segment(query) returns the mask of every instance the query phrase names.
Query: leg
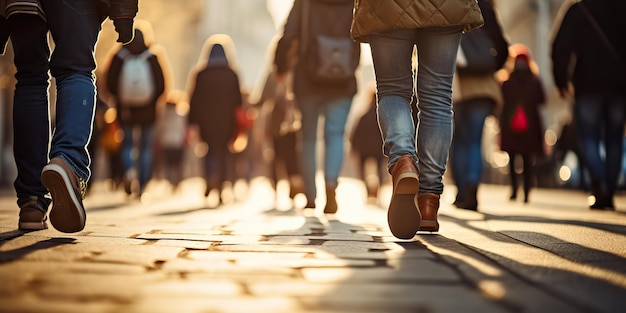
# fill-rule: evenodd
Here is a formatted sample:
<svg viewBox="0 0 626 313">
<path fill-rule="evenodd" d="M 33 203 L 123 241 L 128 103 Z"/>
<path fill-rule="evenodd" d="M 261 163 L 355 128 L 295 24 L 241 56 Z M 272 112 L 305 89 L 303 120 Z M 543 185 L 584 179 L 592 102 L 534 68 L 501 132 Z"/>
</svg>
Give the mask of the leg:
<svg viewBox="0 0 626 313">
<path fill-rule="evenodd" d="M 144 191 L 145 187 L 151 178 L 152 177 L 153 163 L 153 157 L 152 146 L 154 129 L 154 125 L 141 125 L 141 133 L 139 145 L 139 178 L 140 194 Z"/>
<path fill-rule="evenodd" d="M 316 186 L 317 159 L 316 154 L 317 134 L 318 120 L 320 113 L 320 108 L 323 107 L 323 98 L 319 97 L 312 97 L 297 99 L 302 115 L 302 152 L 300 156 L 302 168 L 302 174 L 304 182 L 304 192 L 307 198 L 307 203 L 306 208 L 315 208 L 315 200 L 317 195 Z"/>
<path fill-rule="evenodd" d="M 13 114 L 13 131 L 14 157 L 17 169 L 17 177 L 13 184 L 17 195 L 17 203 L 20 209 L 19 229 L 35 230 L 47 228 L 45 215 L 51 202 L 49 198 L 45 197 L 48 191 L 41 182 L 41 171 L 48 161 L 48 149 L 50 134 L 48 99 L 47 89 L 49 84 L 48 67 L 48 58 L 50 53 L 47 42 L 47 28 L 42 27 L 36 31 L 12 35 L 12 41 L 15 57 L 14 62 L 17 69 L 16 77 L 17 83 L 15 88 Z"/>
<path fill-rule="evenodd" d="M 524 199 L 524 203 L 528 203 L 529 199 L 529 195 L 532 185 L 533 173 L 534 157 L 531 155 L 526 154 L 522 155 L 523 165 L 523 172 L 524 170 L 523 177 Z"/>
<path fill-rule="evenodd" d="M 509 157 L 509 173 L 511 181 L 512 192 L 510 198 L 511 200 L 515 200 L 517 197 L 518 183 L 517 179 L 518 181 L 516 170 L 516 166 L 515 162 L 516 154 L 510 152 L 508 153 Z"/>
<path fill-rule="evenodd" d="M 324 113 L 325 119 L 324 125 L 325 161 L 325 175 L 326 193 L 327 199 L 324 213 L 335 213 L 337 210 L 337 205 L 335 197 L 335 193 L 338 183 L 338 179 L 344 157 L 344 142 L 345 126 L 352 103 L 352 98 L 344 98 L 342 99 L 334 99 L 330 102 L 326 104 Z"/>
<path fill-rule="evenodd" d="M 421 217 L 415 200 L 419 187 L 418 174 L 416 166 L 415 125 L 412 116 L 411 103 L 413 95 L 413 84 L 412 57 L 414 46 L 414 31 L 395 31 L 393 37 L 375 36 L 371 38 L 370 44 L 376 78 L 377 90 L 377 110 L 379 125 L 383 139 L 383 152 L 388 158 L 388 171 L 392 174 L 393 184 L 393 194 L 389 205 L 387 218 L 392 233 L 397 237 L 403 239 L 411 239 L 420 227 Z"/>
</svg>

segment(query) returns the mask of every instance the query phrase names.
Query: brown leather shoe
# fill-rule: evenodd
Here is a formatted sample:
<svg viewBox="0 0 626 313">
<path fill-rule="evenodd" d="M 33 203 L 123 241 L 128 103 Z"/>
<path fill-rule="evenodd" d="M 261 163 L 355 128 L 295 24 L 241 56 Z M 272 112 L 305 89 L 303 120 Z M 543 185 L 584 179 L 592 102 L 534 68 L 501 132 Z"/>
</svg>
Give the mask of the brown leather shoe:
<svg viewBox="0 0 626 313">
<path fill-rule="evenodd" d="M 388 211 L 388 223 L 391 231 L 394 236 L 401 239 L 412 239 L 419 228 L 421 217 L 415 200 L 415 196 L 418 192 L 419 187 L 418 172 L 414 162 L 411 156 L 406 155 L 399 158 L 397 162 L 392 166 L 391 171 L 393 182 L 393 192 Z"/>
<path fill-rule="evenodd" d="M 430 193 L 428 194 L 421 194 L 416 196 L 419 210 L 421 214 L 422 218 L 419 228 L 419 231 L 429 231 L 433 232 L 438 231 L 439 225 L 437 220 L 437 216 L 438 210 L 440 203 L 440 195 Z"/>
</svg>

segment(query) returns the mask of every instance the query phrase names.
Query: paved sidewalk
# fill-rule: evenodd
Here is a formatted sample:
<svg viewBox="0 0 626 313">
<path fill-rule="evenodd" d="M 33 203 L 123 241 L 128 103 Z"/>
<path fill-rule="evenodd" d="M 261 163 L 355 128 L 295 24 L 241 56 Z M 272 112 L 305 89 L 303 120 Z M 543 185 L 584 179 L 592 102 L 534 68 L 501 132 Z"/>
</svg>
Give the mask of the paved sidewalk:
<svg viewBox="0 0 626 313">
<path fill-rule="evenodd" d="M 339 212 L 335 217 L 293 208 L 283 201 L 274 206 L 272 191 L 263 179 L 253 181 L 245 198 L 217 207 L 202 197 L 204 184 L 192 178 L 184 182 L 181 194 L 172 194 L 162 183 L 150 186 L 151 199 L 128 201 L 124 193 L 107 191 L 104 185 L 99 185 L 86 200 L 88 224 L 83 232 L 65 235 L 53 229 L 24 233 L 16 230 L 18 212 L 12 192 L 4 192 L 0 204 L 0 312 L 391 312 L 626 312 L 626 197 L 618 196 L 616 212 L 589 211 L 584 193 L 564 190 L 534 190 L 529 204 L 508 201 L 508 187 L 487 185 L 480 188 L 480 213 L 451 207 L 453 187 L 447 187 L 440 212 L 440 233 L 420 233 L 412 240 L 399 240 L 391 236 L 386 224 L 386 209 L 364 202 L 364 188 L 356 181 L 342 179 L 339 189 Z M 389 196 L 388 187 L 381 197 L 384 203 Z"/>
</svg>

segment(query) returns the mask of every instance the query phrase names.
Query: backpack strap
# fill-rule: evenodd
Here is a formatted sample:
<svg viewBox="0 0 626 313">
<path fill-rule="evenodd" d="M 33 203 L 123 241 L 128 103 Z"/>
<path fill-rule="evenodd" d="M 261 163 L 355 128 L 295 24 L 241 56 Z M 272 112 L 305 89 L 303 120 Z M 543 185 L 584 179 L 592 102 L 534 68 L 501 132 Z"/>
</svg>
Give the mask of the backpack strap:
<svg viewBox="0 0 626 313">
<path fill-rule="evenodd" d="M 616 49 L 600 26 L 596 19 L 586 7 L 584 3 L 581 2 L 579 3 L 581 10 L 588 20 L 592 26 L 607 48 L 609 52 L 618 64 L 626 69 L 626 66 L 623 59 L 620 56 Z"/>
<path fill-rule="evenodd" d="M 127 48 L 123 47 L 115 54 L 119 57 L 124 60 L 125 59 L 131 54 L 129 50 Z"/>
<path fill-rule="evenodd" d="M 307 50 L 308 46 L 309 26 L 310 3 L 310 0 L 303 0 L 301 15 L 301 26 L 300 51 L 303 55 Z"/>
<path fill-rule="evenodd" d="M 139 57 L 143 59 L 147 59 L 154 54 L 148 49 L 145 50 L 141 53 L 137 55 L 132 54 L 127 48 L 123 47 L 117 53 L 117 54 L 120 58 L 124 60 L 130 57 Z"/>
</svg>

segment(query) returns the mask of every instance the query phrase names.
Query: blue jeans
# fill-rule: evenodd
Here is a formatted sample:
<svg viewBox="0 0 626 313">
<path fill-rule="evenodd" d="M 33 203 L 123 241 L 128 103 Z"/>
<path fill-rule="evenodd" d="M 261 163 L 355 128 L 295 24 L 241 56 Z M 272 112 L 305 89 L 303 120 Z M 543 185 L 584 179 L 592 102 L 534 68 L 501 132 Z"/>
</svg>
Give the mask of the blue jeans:
<svg viewBox="0 0 626 313">
<path fill-rule="evenodd" d="M 304 193 L 310 201 L 314 200 L 317 194 L 315 180 L 317 171 L 316 154 L 318 122 L 320 115 L 325 118 L 323 131 L 324 145 L 324 177 L 326 182 L 336 183 L 343 163 L 344 153 L 344 138 L 346 122 L 352 105 L 352 98 L 332 98 L 322 95 L 315 95 L 296 99 L 302 114 L 302 173 L 304 184 Z"/>
<path fill-rule="evenodd" d="M 483 165 L 482 146 L 482 138 L 485 119 L 490 113 L 495 104 L 492 99 L 484 98 L 479 98 L 459 102 L 454 104 L 454 127 L 450 161 L 453 179 L 458 189 L 458 194 L 463 194 L 469 185 L 477 186 L 480 182 L 482 174 Z"/>
<path fill-rule="evenodd" d="M 14 61 L 17 70 L 13 112 L 14 134 L 14 153 L 18 174 L 14 184 L 19 204 L 29 197 L 37 196 L 46 209 L 51 201 L 44 197 L 48 192 L 41 182 L 41 171 L 50 158 L 61 157 L 79 177 L 86 181 L 90 178 L 90 158 L 86 148 L 90 139 L 95 105 L 95 79 L 93 72 L 96 66 L 94 52 L 102 21 L 97 11 L 97 1 L 79 1 L 45 0 L 42 4 L 48 20 L 46 25 L 32 31 L 15 33 L 11 37 L 15 56 Z M 48 93 L 49 81 L 49 72 L 56 80 L 56 100 L 55 123 L 50 126 Z M 47 34 L 49 30 L 55 43 L 54 50 L 51 55 Z"/>
<path fill-rule="evenodd" d="M 384 142 L 383 151 L 389 158 L 388 163 L 389 169 L 402 155 L 410 155 L 417 163 L 420 183 L 419 192 L 441 194 L 443 190 L 442 178 L 445 171 L 452 134 L 452 82 L 455 71 L 456 56 L 462 33 L 462 27 L 429 28 L 412 30 L 398 30 L 369 38 L 377 84 L 377 111 Z M 416 44 L 418 54 L 417 81 L 418 113 L 417 131 L 412 117 L 410 104 L 414 94 L 414 81 L 412 65 L 413 48 Z"/>
<path fill-rule="evenodd" d="M 135 167 L 135 160 L 136 158 L 138 169 L 138 179 L 141 189 L 146 186 L 152 175 L 152 162 L 153 158 L 152 145 L 153 140 L 154 126 L 150 125 L 124 125 L 122 128 L 124 132 L 124 138 L 122 142 L 121 152 L 122 164 L 124 172 L 126 173 Z M 138 153 L 137 158 L 133 157 L 133 152 L 135 145 L 135 139 L 133 135 L 133 131 L 135 127 L 139 130 L 138 147 Z"/>
<path fill-rule="evenodd" d="M 576 119 L 578 135 L 584 161 L 590 175 L 592 187 L 603 187 L 612 195 L 616 189 L 621 167 L 623 148 L 624 126 L 626 119 L 626 99 L 618 96 L 602 95 L 595 96 L 581 96 L 576 98 L 574 108 L 574 118 Z M 604 145 L 604 155 L 600 150 Z"/>
</svg>

